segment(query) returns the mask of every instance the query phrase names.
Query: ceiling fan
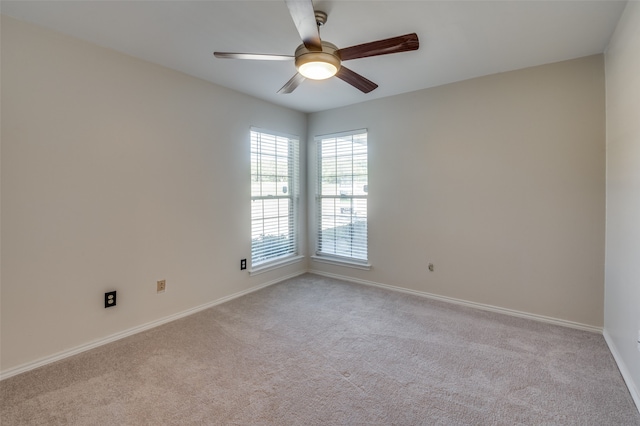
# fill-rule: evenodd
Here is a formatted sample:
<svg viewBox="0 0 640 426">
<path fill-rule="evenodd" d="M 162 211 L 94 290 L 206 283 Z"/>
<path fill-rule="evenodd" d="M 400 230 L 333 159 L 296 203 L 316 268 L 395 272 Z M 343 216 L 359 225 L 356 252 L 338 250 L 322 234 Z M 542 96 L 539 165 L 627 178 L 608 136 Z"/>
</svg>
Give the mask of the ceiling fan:
<svg viewBox="0 0 640 426">
<path fill-rule="evenodd" d="M 368 93 L 377 88 L 378 85 L 359 74 L 342 65 L 343 61 L 367 57 L 417 50 L 420 46 L 417 34 L 413 33 L 391 38 L 371 42 L 340 49 L 333 44 L 320 39 L 319 28 L 327 22 L 327 14 L 321 11 L 315 11 L 311 0 L 285 0 L 292 18 L 303 42 L 296 50 L 293 56 L 289 55 L 282 55 L 224 52 L 214 52 L 214 57 L 221 58 L 277 61 L 294 59 L 297 72 L 277 93 L 286 94 L 293 92 L 306 78 L 317 80 L 322 80 L 335 76 L 363 92 Z"/>
</svg>

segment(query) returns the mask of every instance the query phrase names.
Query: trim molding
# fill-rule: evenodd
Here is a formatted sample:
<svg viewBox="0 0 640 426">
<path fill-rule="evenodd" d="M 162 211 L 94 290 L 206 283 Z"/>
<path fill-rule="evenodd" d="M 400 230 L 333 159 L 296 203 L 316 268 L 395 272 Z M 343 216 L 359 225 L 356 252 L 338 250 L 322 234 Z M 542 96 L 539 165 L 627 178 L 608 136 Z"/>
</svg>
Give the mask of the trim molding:
<svg viewBox="0 0 640 426">
<path fill-rule="evenodd" d="M 125 330 L 91 342 L 32 361 L 0 372 L 0 381 L 37 368 L 72 356 L 124 338 L 159 326 L 226 302 L 286 280 L 308 272 L 303 270 L 259 285 L 183 311 Z"/>
<path fill-rule="evenodd" d="M 265 264 L 249 270 L 249 275 L 252 276 L 267 272 L 275 269 L 293 264 L 302 261 L 305 257 L 301 255 L 295 255 L 297 256 L 289 257 L 276 261 Z"/>
<path fill-rule="evenodd" d="M 636 405 L 640 412 L 640 395 L 626 367 L 607 333 L 602 328 L 570 321 L 503 308 L 434 294 L 346 276 L 310 269 L 305 271 L 299 271 L 230 295 L 145 324 L 140 325 L 82 345 L 5 370 L 0 372 L 0 381 L 37 368 L 95 348 L 196 313 L 294 277 L 308 273 L 329 277 L 359 284 L 372 286 L 474 308 L 552 324 L 596 333 L 603 334 L 608 345 L 621 372 Z"/>
<path fill-rule="evenodd" d="M 463 300 L 405 288 L 341 275 L 315 270 L 309 270 L 308 272 L 314 274 L 365 285 L 373 286 L 399 292 L 415 295 L 432 299 L 479 309 L 508 315 L 552 324 L 591 332 L 595 333 L 602 334 L 603 328 L 589 325 L 561 319 L 534 314 L 480 303 Z"/>
<path fill-rule="evenodd" d="M 604 329 L 603 334 L 604 338 L 613 357 L 636 406 L 637 409 L 640 413 L 640 393 L 624 361 L 616 347 L 612 338 L 606 329 Z"/>
<path fill-rule="evenodd" d="M 334 257 L 328 256 L 325 257 L 317 255 L 310 256 L 311 260 L 317 262 L 330 264 L 364 270 L 370 270 L 372 265 L 367 262 L 361 263 L 356 262 L 348 260 L 344 260 L 338 257 Z"/>
</svg>

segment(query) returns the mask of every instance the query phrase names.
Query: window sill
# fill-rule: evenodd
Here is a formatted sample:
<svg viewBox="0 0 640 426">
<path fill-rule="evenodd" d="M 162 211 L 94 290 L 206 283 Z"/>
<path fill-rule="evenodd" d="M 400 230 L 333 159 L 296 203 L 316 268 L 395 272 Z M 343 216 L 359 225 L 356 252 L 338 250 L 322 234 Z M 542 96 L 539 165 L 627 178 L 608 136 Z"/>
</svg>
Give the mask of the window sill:
<svg viewBox="0 0 640 426">
<path fill-rule="evenodd" d="M 367 262 L 363 263 L 355 261 L 344 259 L 332 257 L 315 255 L 311 257 L 312 260 L 317 262 L 330 264 L 348 267 L 364 270 L 371 270 L 372 265 Z"/>
<path fill-rule="evenodd" d="M 256 275 L 296 263 L 305 258 L 301 255 L 297 255 L 292 257 L 288 257 L 283 259 L 265 263 L 249 270 L 249 275 L 251 276 Z"/>
</svg>

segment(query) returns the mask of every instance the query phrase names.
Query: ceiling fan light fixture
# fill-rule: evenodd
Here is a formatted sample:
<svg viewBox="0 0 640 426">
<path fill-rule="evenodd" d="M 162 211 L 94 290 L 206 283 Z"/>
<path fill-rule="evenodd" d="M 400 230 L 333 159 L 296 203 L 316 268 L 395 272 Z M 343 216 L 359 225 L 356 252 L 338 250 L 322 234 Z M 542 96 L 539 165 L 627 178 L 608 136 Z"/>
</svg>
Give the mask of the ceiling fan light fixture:
<svg viewBox="0 0 640 426">
<path fill-rule="evenodd" d="M 301 64 L 298 68 L 298 72 L 307 78 L 315 80 L 323 80 L 331 77 L 335 75 L 338 71 L 337 67 L 330 63 L 322 61 L 312 61 Z"/>
<path fill-rule="evenodd" d="M 334 53 L 337 49 L 333 44 L 326 42 L 322 42 L 323 51 L 310 51 L 303 45 L 299 46 L 296 51 L 295 60 L 295 65 L 299 73 L 308 79 L 319 80 L 327 79 L 335 75 L 340 68 L 340 58 Z"/>
</svg>

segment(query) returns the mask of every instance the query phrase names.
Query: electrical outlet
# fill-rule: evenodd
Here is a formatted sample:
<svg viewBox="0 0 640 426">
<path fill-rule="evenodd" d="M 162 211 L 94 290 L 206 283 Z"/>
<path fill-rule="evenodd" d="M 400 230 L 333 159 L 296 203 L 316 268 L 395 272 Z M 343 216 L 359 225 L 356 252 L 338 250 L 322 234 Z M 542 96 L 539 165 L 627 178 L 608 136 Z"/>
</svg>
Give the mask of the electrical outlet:
<svg viewBox="0 0 640 426">
<path fill-rule="evenodd" d="M 246 265 L 246 259 L 241 259 L 240 265 L 240 269 L 243 270 L 245 270 L 247 266 Z"/>
<path fill-rule="evenodd" d="M 161 281 L 157 281 L 157 293 L 165 292 L 166 288 L 166 280 L 159 280 Z"/>
<path fill-rule="evenodd" d="M 429 263 L 428 266 L 428 270 L 432 272 L 434 271 L 434 265 L 433 263 Z"/>
<path fill-rule="evenodd" d="M 113 291 L 105 293 L 105 308 L 116 306 L 116 291 Z"/>
</svg>

